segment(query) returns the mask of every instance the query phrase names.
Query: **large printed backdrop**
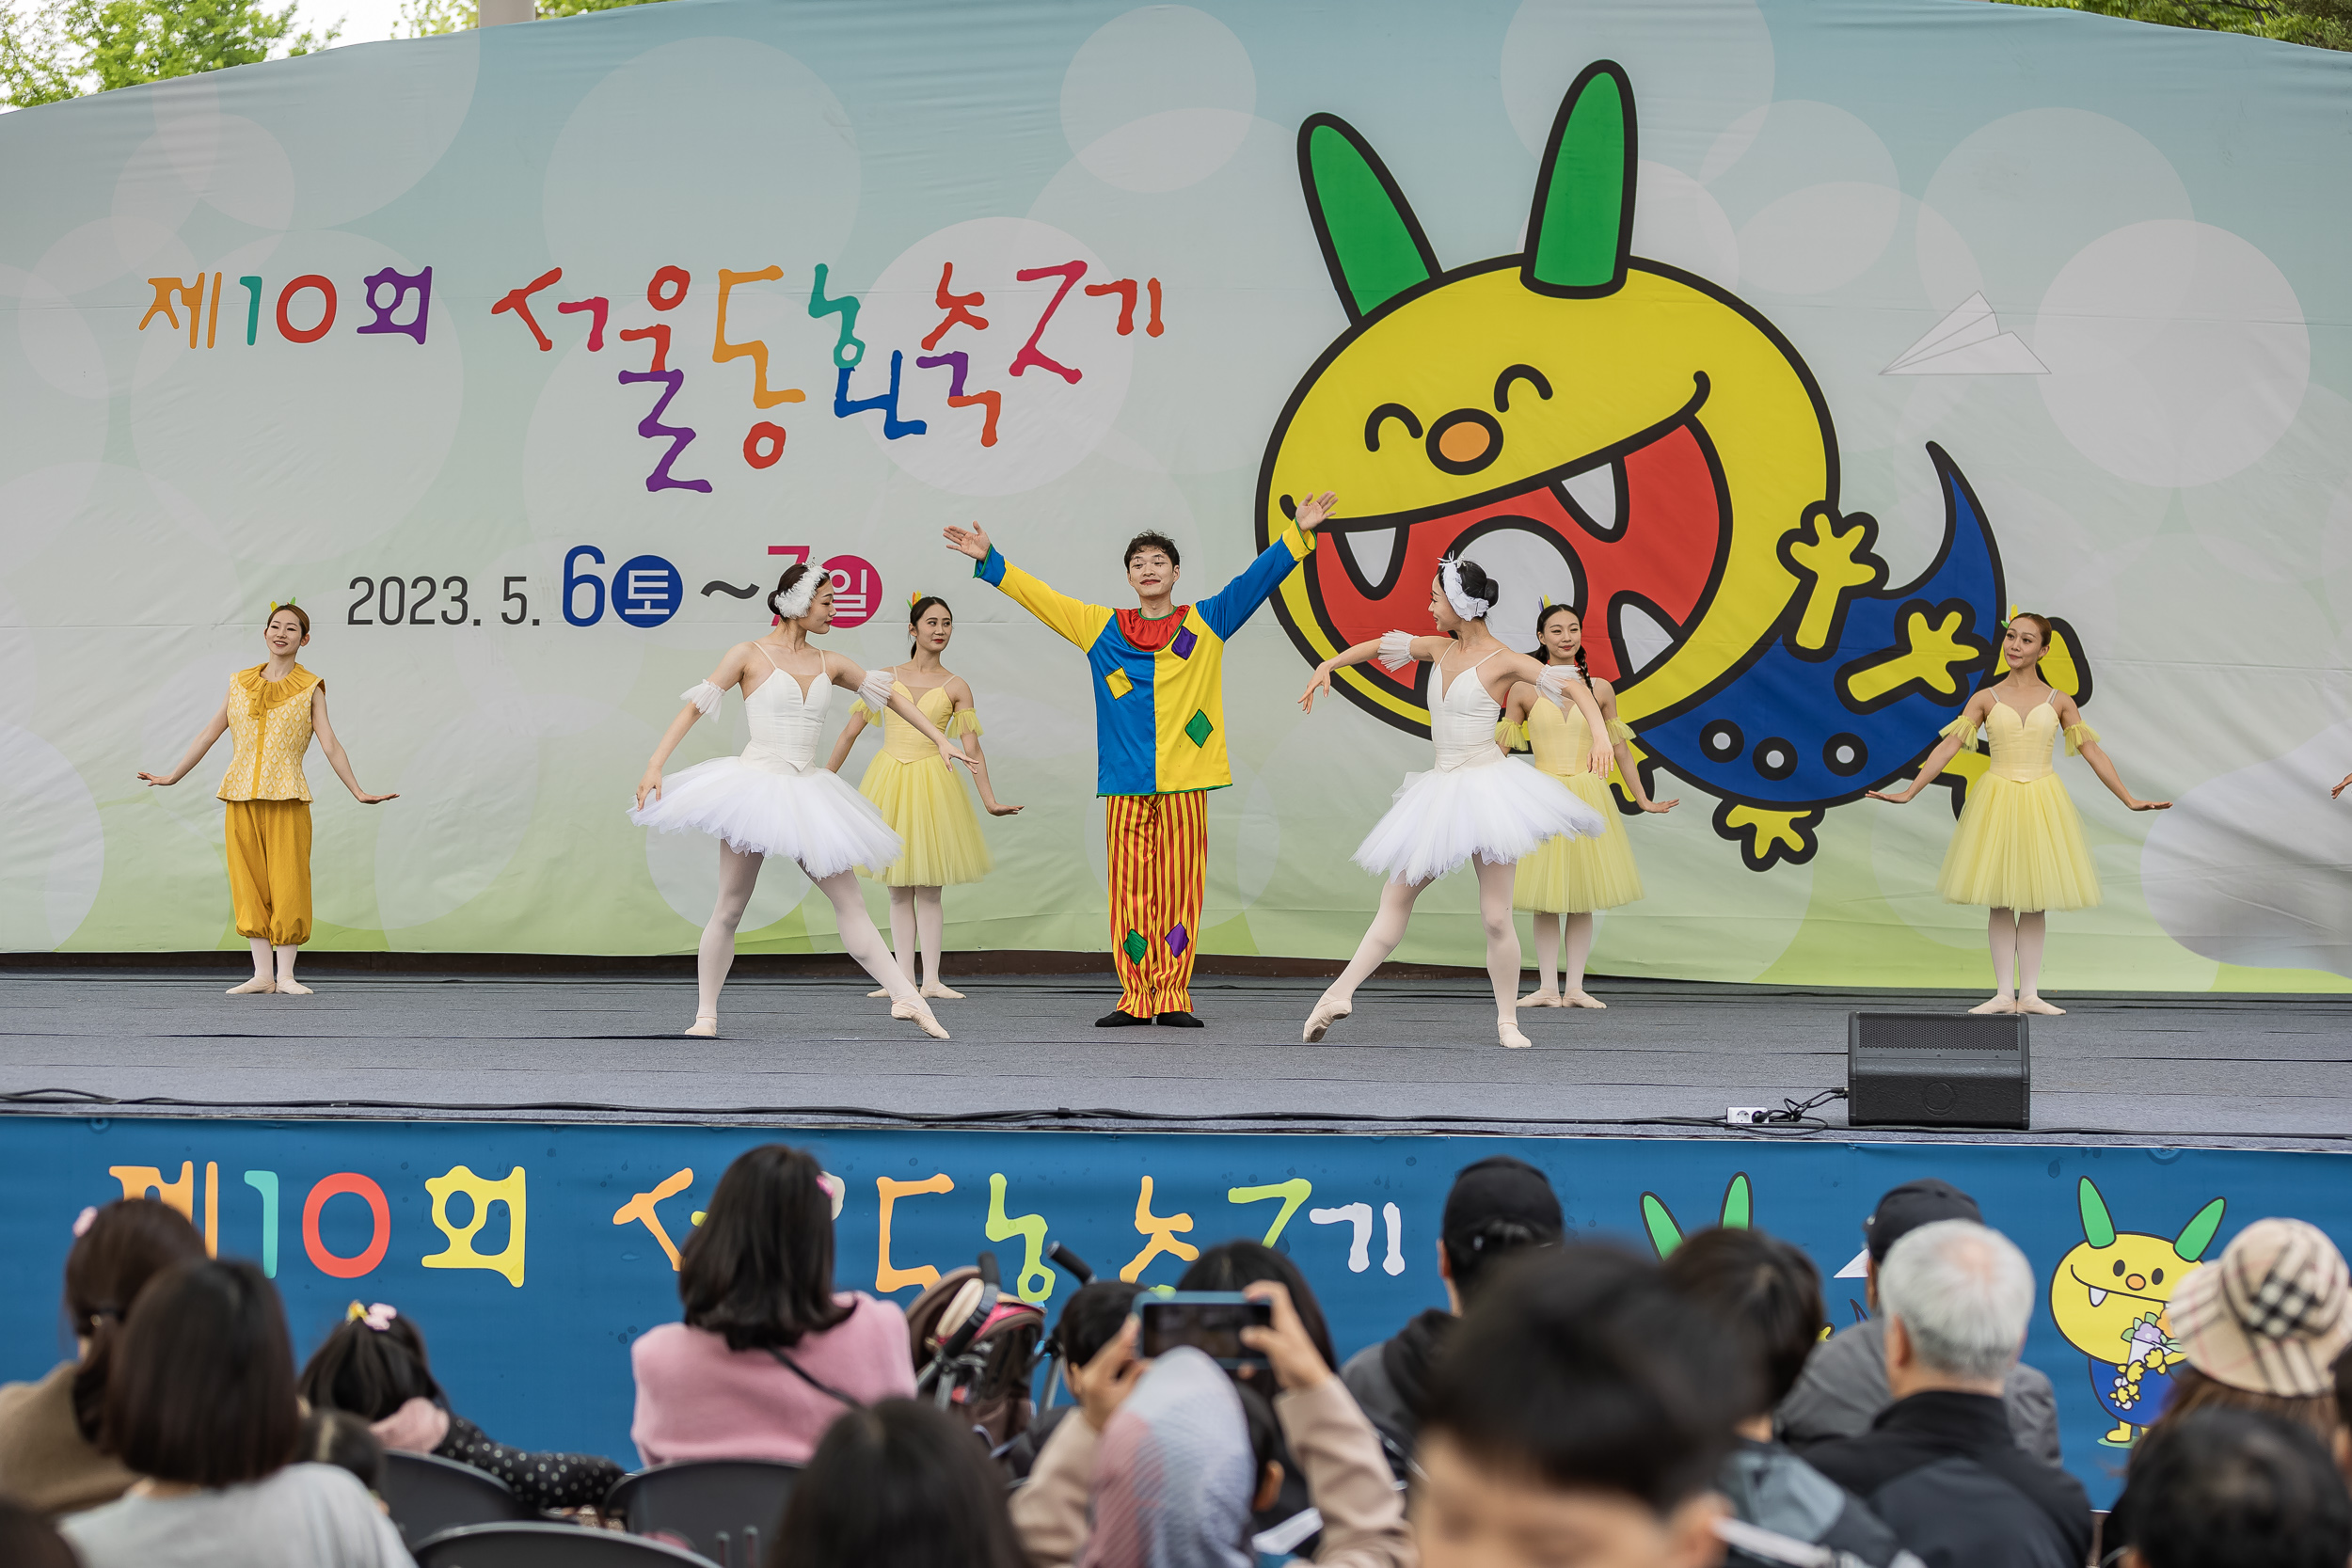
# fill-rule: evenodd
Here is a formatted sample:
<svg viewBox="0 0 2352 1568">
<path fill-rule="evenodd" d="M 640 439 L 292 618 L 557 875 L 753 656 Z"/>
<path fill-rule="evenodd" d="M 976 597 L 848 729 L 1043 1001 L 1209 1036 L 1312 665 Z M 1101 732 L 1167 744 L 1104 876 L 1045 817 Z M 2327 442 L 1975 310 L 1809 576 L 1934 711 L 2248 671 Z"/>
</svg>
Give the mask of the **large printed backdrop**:
<svg viewBox="0 0 2352 1568">
<path fill-rule="evenodd" d="M 1000 869 L 948 902 L 951 944 L 1086 949 L 1102 940 L 1103 875 L 1084 666 L 940 548 L 940 526 L 981 519 L 1009 556 L 1073 593 L 1120 599 L 1119 543 L 1149 525 L 1182 542 L 1191 595 L 1238 570 L 1304 486 L 1339 488 L 1345 525 L 1232 646 L 1227 708 L 1236 786 L 1213 798 L 1207 951 L 1345 953 L 1376 891 L 1345 857 L 1423 749 L 1420 692 L 1370 671 L 1311 720 L 1292 705 L 1311 659 L 1337 640 L 1421 625 L 1430 562 L 1460 542 L 1505 584 L 1498 629 L 1526 643 L 1542 596 L 1578 603 L 1672 815 L 1633 824 L 1649 898 L 1602 921 L 1602 970 L 1722 979 L 1968 984 L 1981 979 L 1980 913 L 1939 902 L 1932 875 L 1976 758 L 1903 810 L 1857 800 L 1916 757 L 1983 672 L 2010 605 L 2062 619 L 2054 679 L 2076 692 L 2137 790 L 2182 804 L 2135 818 L 2071 762 L 2108 897 L 2058 922 L 2049 980 L 2070 987 L 2334 990 L 2352 970 L 2351 822 L 2324 791 L 2352 762 L 2341 670 L 2352 594 L 2352 317 L 2336 151 L 2352 111 L 2352 61 L 2321 52 L 2010 7 L 1465 0 L 1442 20 L 1413 5 L 843 8 L 749 0 L 677 4 L 331 53 L 0 117 L 0 946 L 173 950 L 230 942 L 213 761 L 171 792 L 132 783 L 175 758 L 288 594 L 318 620 L 309 650 L 366 784 L 403 798 L 362 812 L 315 765 L 322 946 L 666 952 L 690 946 L 716 880 L 707 841 L 644 837 L 620 810 L 676 694 L 764 621 L 757 598 L 793 558 L 834 574 L 845 651 L 888 662 L 910 593 L 948 594 L 1001 795 L 1031 809 L 989 826 Z M 750 948 L 830 945 L 828 908 L 789 867 L 771 867 L 745 927 Z M 1405 958 L 1475 961 L 1468 883 L 1433 894 Z M 734 706 L 680 760 L 740 744 Z"/>
</svg>

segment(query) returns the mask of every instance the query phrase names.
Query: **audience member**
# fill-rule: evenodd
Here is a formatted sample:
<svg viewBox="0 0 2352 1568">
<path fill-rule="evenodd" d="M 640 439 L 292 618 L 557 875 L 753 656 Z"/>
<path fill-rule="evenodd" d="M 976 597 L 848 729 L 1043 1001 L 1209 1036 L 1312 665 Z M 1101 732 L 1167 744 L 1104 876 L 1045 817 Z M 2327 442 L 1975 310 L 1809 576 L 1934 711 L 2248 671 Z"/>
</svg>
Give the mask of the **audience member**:
<svg viewBox="0 0 2352 1568">
<path fill-rule="evenodd" d="M 1284 1284 L 1258 1279 L 1244 1290 L 1271 1306 L 1272 1326 L 1244 1331 L 1245 1342 L 1266 1354 L 1279 1393 L 1270 1405 L 1277 1433 L 1251 1419 L 1257 1390 L 1228 1376 L 1201 1354 L 1184 1347 L 1148 1363 L 1136 1360 L 1134 1319 L 1073 1377 L 1081 1415 L 1062 1423 L 1040 1455 L 1030 1480 L 1011 1499 L 1011 1515 L 1033 1568 L 1068 1563 L 1248 1562 L 1257 1520 L 1297 1465 L 1305 1504 L 1320 1513 L 1321 1528 L 1309 1560 L 1327 1568 L 1410 1568 L 1415 1557 L 1404 1513 L 1374 1431 L 1330 1367 Z"/>
<path fill-rule="evenodd" d="M 85 1212 L 64 1269 L 65 1313 L 77 1345 L 77 1359 L 61 1363 L 37 1383 L 0 1386 L 0 1492 L 43 1513 L 59 1514 L 88 1509 L 120 1496 L 137 1478 L 95 1445 L 115 1337 L 143 1285 L 167 1267 L 205 1257 L 202 1240 L 185 1218 L 164 1203 L 143 1198 L 119 1200 Z"/>
<path fill-rule="evenodd" d="M 2338 1423 L 2330 1443 L 2331 1452 L 2348 1483 L 2352 1483 L 2352 1350 L 2337 1356 L 2331 1379 Z"/>
<path fill-rule="evenodd" d="M 2352 1501 L 2326 1449 L 2306 1425 L 2247 1410 L 2209 1406 L 2148 1432 L 2136 1449 L 2128 1490 L 2141 1523 L 2139 1537 L 2115 1559 L 2122 1568 L 2343 1568 L 2352 1551 Z"/>
<path fill-rule="evenodd" d="M 1076 1389 L 1072 1378 L 1120 1330 L 1142 1286 L 1113 1278 L 1095 1280 L 1080 1288 L 1067 1300 L 1044 1348 L 1057 1358 L 1074 1402 Z M 1040 1410 L 1032 1423 L 1008 1445 L 1002 1458 L 1015 1481 L 1027 1478 L 1039 1453 L 1061 1421 L 1071 1418 L 1077 1408 L 1074 1402 Z"/>
<path fill-rule="evenodd" d="M 598 1454 L 527 1451 L 496 1443 L 472 1422 L 452 1412 L 431 1370 L 423 1338 L 414 1321 L 384 1304 L 366 1305 L 354 1301 L 342 1323 L 316 1349 L 301 1376 L 300 1391 L 314 1410 L 347 1411 L 365 1420 L 383 1448 L 434 1455 L 461 1463 L 497 1477 L 532 1507 L 551 1510 L 596 1506 L 624 1472 L 618 1465 Z"/>
<path fill-rule="evenodd" d="M 749 1149 L 728 1167 L 681 1256 L 678 1277 L 684 1322 L 652 1328 L 631 1346 L 637 1402 L 630 1433 L 646 1464 L 725 1456 L 804 1463 L 842 1410 L 915 1391 L 905 1318 L 898 1306 L 861 1293 L 834 1291 L 834 1236 L 830 1197 L 814 1156 L 780 1144 Z"/>
<path fill-rule="evenodd" d="M 184 1263 L 157 1275 L 138 1296 L 115 1349 L 102 1412 L 100 1444 L 141 1478 L 121 1499 L 63 1520 L 62 1530 L 87 1568 L 408 1568 L 410 1560 L 391 1524 L 354 1476 L 332 1465 L 295 1462 L 303 1421 L 284 1315 L 273 1286 L 251 1262 L 223 1260 Z"/>
<path fill-rule="evenodd" d="M 2190 1270 L 2175 1288 L 2166 1321 L 2186 1362 L 2172 1369 L 2172 1396 L 2133 1455 L 2130 1475 L 2137 1479 L 2145 1444 L 2157 1433 L 2196 1413 L 2220 1407 L 2253 1412 L 2302 1425 L 2333 1453 L 2344 1432 L 2335 1395 L 2337 1364 L 2352 1340 L 2352 1295 L 2344 1259 L 2326 1234 L 2302 1220 L 2258 1219 L 2236 1235 L 2215 1262 Z M 2133 1484 L 2112 1509 L 2102 1539 L 2107 1548 L 2137 1544 L 2145 1530 L 2139 1511 L 2147 1493 Z"/>
<path fill-rule="evenodd" d="M 789 1499 L 767 1553 L 765 1568 L 1020 1568 L 1021 1555 L 1007 1519 L 1001 1480 L 967 1429 L 931 1405 L 898 1397 L 840 1413 L 825 1432 Z"/>
<path fill-rule="evenodd" d="M 305 1418 L 296 1455 L 303 1462 L 333 1465 L 348 1471 L 377 1497 L 379 1507 L 383 1506 L 382 1485 L 386 1449 L 369 1422 L 349 1411 L 313 1407 Z"/>
<path fill-rule="evenodd" d="M 1186 1291 L 1241 1291 L 1259 1282 L 1280 1284 L 1288 1292 L 1306 1334 L 1328 1367 L 1337 1371 L 1341 1364 L 1317 1297 L 1294 1259 L 1256 1241 L 1237 1239 L 1204 1250 L 1179 1278 L 1178 1289 Z M 1255 1511 L 1255 1529 L 1273 1532 L 1311 1556 L 1316 1548 L 1311 1518 L 1300 1519 L 1309 1506 L 1304 1465 L 1286 1450 L 1279 1456 L 1285 1477 L 1271 1503 Z M 1282 1390 L 1269 1370 L 1247 1370 L 1234 1374 L 1271 1403 Z M 1296 1533 L 1302 1522 L 1309 1528 L 1303 1538 Z"/>
<path fill-rule="evenodd" d="M 1499 1259 L 1529 1246 L 1559 1244 L 1565 1229 L 1561 1206 L 1545 1174 L 1533 1165 L 1510 1156 L 1490 1156 L 1458 1172 L 1443 1207 L 1436 1264 L 1447 1295 L 1447 1307 L 1424 1309 L 1393 1337 L 1358 1352 L 1342 1368 L 1347 1388 L 1390 1446 L 1391 1465 L 1401 1480 L 1406 1473 L 1433 1367 L 1446 1336 Z"/>
<path fill-rule="evenodd" d="M 1775 1411 L 1779 1435 L 1802 1454 L 1811 1444 L 1863 1433 L 1893 1399 L 1886 1378 L 1879 1274 L 1887 1252 L 1903 1234 L 1931 1222 L 1956 1218 L 1983 1223 L 1975 1199 L 1942 1180 L 1931 1179 L 1905 1182 L 1884 1194 L 1864 1225 L 1867 1245 L 1865 1304 L 1872 1317 L 1844 1329 L 1816 1350 L 1796 1385 Z M 2019 1361 L 2007 1372 L 2001 1392 L 2011 1432 L 2021 1449 L 2056 1465 L 2061 1462 L 2055 1393 L 2046 1374 Z"/>
<path fill-rule="evenodd" d="M 1736 1518 L 1804 1544 L 1827 1547 L 1870 1568 L 1894 1562 L 1903 1548 L 1892 1530 L 1841 1487 L 1772 1439 L 1772 1409 L 1792 1386 L 1819 1338 L 1822 1310 L 1818 1270 L 1803 1250 L 1756 1229 L 1723 1227 L 1701 1232 L 1684 1241 L 1663 1262 L 1666 1281 L 1708 1310 L 1750 1345 L 1758 1375 L 1759 1402 L 1736 1428 L 1739 1441 L 1716 1480 Z"/>
<path fill-rule="evenodd" d="M 2033 1311 L 2035 1285 L 2026 1259 L 2005 1237 L 1971 1220 L 1944 1219 L 1912 1229 L 1890 1247 L 1880 1268 L 1887 1381 L 1894 1399 L 1864 1434 L 1818 1445 L 1804 1455 L 1817 1469 L 1861 1497 L 1931 1568 L 1968 1568 L 1995 1563 L 2073 1568 L 2084 1561 L 2092 1539 L 2089 1504 L 2082 1485 L 2060 1468 L 2024 1451 L 2014 1440 L 2002 1397 L 2008 1371 L 2017 1358 Z"/>
<path fill-rule="evenodd" d="M 0 1496 L 0 1562 L 14 1568 L 81 1568 L 71 1548 L 49 1519 L 39 1511 Z"/>
<path fill-rule="evenodd" d="M 1726 1506 L 1711 1488 L 1733 1441 L 1733 1425 L 1759 1403 L 1747 1356 L 1709 1314 L 1668 1287 L 1655 1266 L 1602 1244 L 1534 1251 L 1510 1261 L 1470 1307 L 1440 1362 L 1422 1420 L 1413 1515 L 1420 1558 L 1425 1568 L 1508 1568 L 1572 1562 L 1591 1568 L 1702 1568 L 1718 1560 Z"/>
</svg>

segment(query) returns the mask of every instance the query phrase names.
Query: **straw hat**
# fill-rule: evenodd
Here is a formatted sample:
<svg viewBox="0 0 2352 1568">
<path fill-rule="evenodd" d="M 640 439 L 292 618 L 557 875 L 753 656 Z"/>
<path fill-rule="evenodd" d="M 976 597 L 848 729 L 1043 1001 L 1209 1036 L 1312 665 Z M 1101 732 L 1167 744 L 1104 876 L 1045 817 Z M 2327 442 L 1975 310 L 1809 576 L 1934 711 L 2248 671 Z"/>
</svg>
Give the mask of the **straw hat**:
<svg viewBox="0 0 2352 1568">
<path fill-rule="evenodd" d="M 2325 1233 L 2305 1221 L 2269 1217 L 2250 1224 L 2232 1241 L 2217 1261 L 2193 1271 L 2181 1282 L 2169 1307 L 2170 1328 L 2191 1365 L 2216 1381 L 2244 1390 L 2283 1397 L 2314 1397 L 2333 1390 L 2332 1365 L 2352 1339 L 2352 1275 L 2342 1254 Z"/>
</svg>

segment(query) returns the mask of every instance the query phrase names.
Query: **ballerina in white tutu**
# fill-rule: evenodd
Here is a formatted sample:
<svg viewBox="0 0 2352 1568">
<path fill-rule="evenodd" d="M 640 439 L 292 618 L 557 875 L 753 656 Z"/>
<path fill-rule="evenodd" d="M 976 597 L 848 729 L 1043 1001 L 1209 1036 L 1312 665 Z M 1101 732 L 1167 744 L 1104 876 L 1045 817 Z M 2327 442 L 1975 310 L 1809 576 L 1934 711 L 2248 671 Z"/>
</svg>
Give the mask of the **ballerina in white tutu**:
<svg viewBox="0 0 2352 1568">
<path fill-rule="evenodd" d="M 837 653 L 818 651 L 807 643 L 832 623 L 834 590 L 829 575 L 800 562 L 787 570 L 767 603 L 781 624 L 769 636 L 729 648 L 709 678 L 682 693 L 685 705 L 668 728 L 639 785 L 632 821 L 662 832 L 700 831 L 721 838 L 720 893 L 698 949 L 699 1005 L 690 1036 L 716 1036 L 718 996 L 733 959 L 736 932 L 768 854 L 792 859 L 833 904 L 843 946 L 892 997 L 892 1017 L 916 1022 L 933 1038 L 949 1037 L 880 937 L 859 893 L 853 866 L 892 864 L 901 854 L 902 843 L 870 801 L 813 757 L 834 688 L 850 688 L 876 712 L 886 706 L 937 746 L 943 758 L 969 766 L 969 759 L 913 702 L 893 692 L 888 671 L 866 672 Z M 741 754 L 704 762 L 664 780 L 661 768 L 697 719 L 716 712 L 726 688 L 741 685 L 752 739 Z"/>
<path fill-rule="evenodd" d="M 1546 665 L 1504 647 L 1485 625 L 1499 591 L 1477 563 L 1448 557 L 1433 583 L 1430 608 L 1440 636 L 1416 638 L 1400 631 L 1349 648 L 1320 665 L 1300 702 L 1308 712 L 1336 669 L 1375 657 L 1393 671 L 1417 658 L 1433 662 L 1427 698 L 1436 769 L 1407 775 L 1391 806 L 1355 852 L 1356 863 L 1387 878 L 1377 913 L 1347 968 L 1320 999 L 1303 1031 L 1311 1043 L 1351 1012 L 1353 993 L 1401 942 L 1420 892 L 1438 878 L 1474 861 L 1501 1044 L 1513 1049 L 1531 1045 L 1515 1022 L 1520 954 L 1512 905 L 1515 863 L 1552 837 L 1600 835 L 1606 821 L 1591 806 L 1532 767 L 1508 757 L 1497 736 L 1504 699 L 1515 683 L 1527 682 L 1555 703 L 1575 702 L 1595 738 L 1592 765 L 1597 772 L 1610 765 L 1609 734 L 1587 686 L 1566 666 Z"/>
</svg>

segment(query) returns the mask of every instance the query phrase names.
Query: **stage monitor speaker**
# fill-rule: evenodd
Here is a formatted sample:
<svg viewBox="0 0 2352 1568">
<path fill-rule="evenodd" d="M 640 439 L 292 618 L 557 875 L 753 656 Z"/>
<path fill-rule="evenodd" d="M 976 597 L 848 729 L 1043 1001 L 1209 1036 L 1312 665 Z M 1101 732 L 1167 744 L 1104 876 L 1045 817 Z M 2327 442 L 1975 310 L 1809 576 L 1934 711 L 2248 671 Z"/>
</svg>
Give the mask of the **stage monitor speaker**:
<svg viewBox="0 0 2352 1568">
<path fill-rule="evenodd" d="M 1851 1127 L 1914 1125 L 2024 1129 L 2029 1128 L 2030 1066 L 2027 1018 L 2024 1015 L 1985 1015 L 1855 1011 L 1849 1014 L 1848 1121 Z"/>
</svg>

